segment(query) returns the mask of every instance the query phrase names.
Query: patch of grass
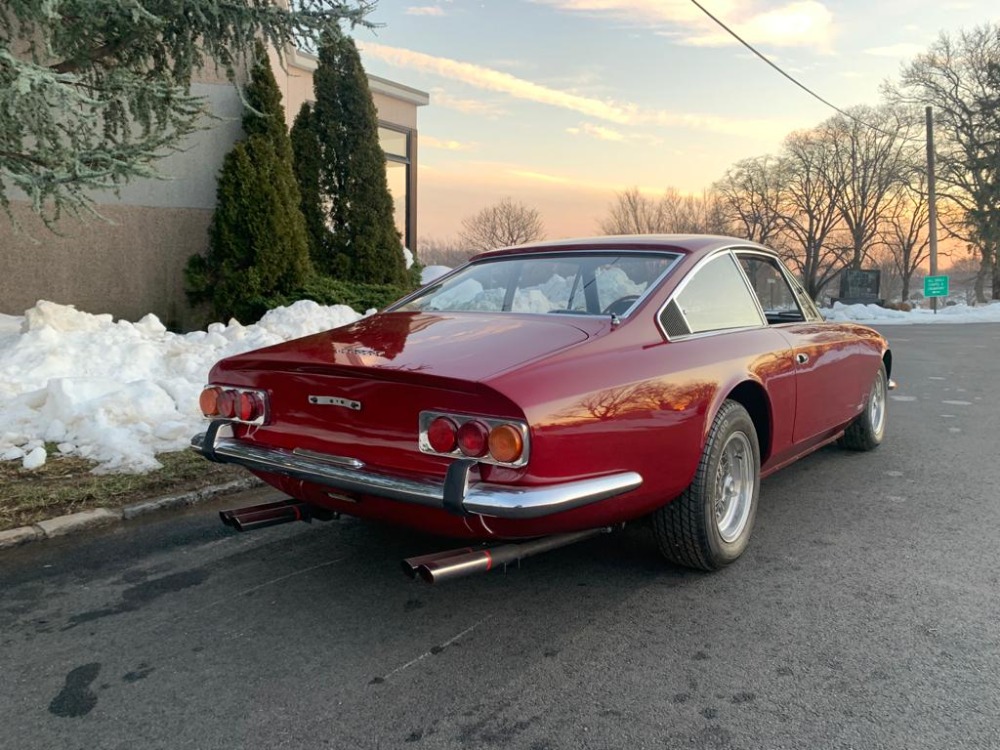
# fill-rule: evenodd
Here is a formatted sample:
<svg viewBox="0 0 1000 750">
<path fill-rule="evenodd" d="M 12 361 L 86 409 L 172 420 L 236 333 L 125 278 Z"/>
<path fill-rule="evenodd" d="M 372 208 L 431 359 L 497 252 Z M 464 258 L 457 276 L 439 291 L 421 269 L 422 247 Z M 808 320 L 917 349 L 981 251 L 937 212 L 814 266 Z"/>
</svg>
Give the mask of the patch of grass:
<svg viewBox="0 0 1000 750">
<path fill-rule="evenodd" d="M 41 468 L 31 471 L 23 470 L 19 461 L 0 462 L 0 531 L 26 525 L 64 514 L 100 507 L 115 508 L 153 498 L 181 493 L 228 482 L 248 475 L 246 471 L 230 465 L 214 463 L 189 450 L 157 455 L 163 469 L 139 475 L 113 474 L 97 475 L 90 473 L 96 464 L 80 458 L 62 456 L 51 445 L 47 462 Z"/>
</svg>

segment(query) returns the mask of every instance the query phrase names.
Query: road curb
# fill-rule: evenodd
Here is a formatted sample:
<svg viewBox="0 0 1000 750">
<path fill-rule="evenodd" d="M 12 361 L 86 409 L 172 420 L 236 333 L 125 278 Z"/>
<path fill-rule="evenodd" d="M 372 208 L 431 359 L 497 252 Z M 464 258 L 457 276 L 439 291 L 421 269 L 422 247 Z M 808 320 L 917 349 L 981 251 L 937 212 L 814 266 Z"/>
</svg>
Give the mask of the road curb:
<svg viewBox="0 0 1000 750">
<path fill-rule="evenodd" d="M 76 533 L 112 523 L 126 521 L 154 512 L 191 506 L 207 501 L 219 496 L 262 486 L 263 482 L 255 477 L 250 476 L 219 485 L 214 485 L 185 493 L 161 497 L 118 508 L 97 508 L 44 520 L 30 526 L 24 526 L 0 532 L 0 550 L 14 548 L 28 543 Z"/>
<path fill-rule="evenodd" d="M 126 506 L 120 510 L 123 520 L 130 520 L 138 516 L 161 510 L 195 505 L 218 496 L 252 488 L 264 484 L 259 480 L 251 476 L 229 482 L 225 484 L 205 488 L 177 495 L 167 496 Z"/>
</svg>

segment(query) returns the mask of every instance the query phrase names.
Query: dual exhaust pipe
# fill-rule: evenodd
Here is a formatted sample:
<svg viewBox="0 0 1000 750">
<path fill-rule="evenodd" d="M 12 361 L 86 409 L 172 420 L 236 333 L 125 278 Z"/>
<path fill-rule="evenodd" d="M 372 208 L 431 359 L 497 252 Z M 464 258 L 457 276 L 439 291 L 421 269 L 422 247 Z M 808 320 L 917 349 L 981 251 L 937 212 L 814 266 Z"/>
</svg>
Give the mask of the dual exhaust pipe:
<svg viewBox="0 0 1000 750">
<path fill-rule="evenodd" d="M 419 578 L 428 583 L 436 583 L 476 573 L 483 572 L 517 563 L 526 558 L 610 532 L 611 528 L 599 528 L 544 537 L 524 542 L 507 544 L 491 547 L 467 547 L 408 558 L 402 562 L 402 570 L 411 578 Z"/>
<path fill-rule="evenodd" d="M 320 520 L 329 520 L 336 516 L 332 512 L 292 499 L 288 499 L 276 502 L 230 510 L 220 511 L 220 518 L 224 524 L 241 532 L 296 521 L 310 522 L 313 518 Z"/>
<path fill-rule="evenodd" d="M 408 558 L 402 561 L 402 569 L 411 579 L 419 578 L 428 583 L 437 583 L 518 563 L 523 559 L 594 537 L 612 531 L 607 527 L 549 536 L 518 543 L 509 543 L 491 547 L 471 546 Z M 292 499 L 224 511 L 219 513 L 222 523 L 240 532 L 296 521 L 327 520 L 338 516 L 334 512 Z"/>
</svg>

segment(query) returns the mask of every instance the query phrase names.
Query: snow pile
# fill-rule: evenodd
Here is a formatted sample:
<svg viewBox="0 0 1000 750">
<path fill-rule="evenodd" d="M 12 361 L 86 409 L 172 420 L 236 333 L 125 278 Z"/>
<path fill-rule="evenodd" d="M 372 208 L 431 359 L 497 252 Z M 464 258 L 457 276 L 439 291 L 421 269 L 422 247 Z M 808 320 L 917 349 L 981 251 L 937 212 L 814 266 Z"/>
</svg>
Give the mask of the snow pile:
<svg viewBox="0 0 1000 750">
<path fill-rule="evenodd" d="M 940 307 L 936 315 L 932 310 L 919 308 L 907 312 L 887 309 L 873 304 L 860 304 L 846 305 L 835 302 L 833 308 L 825 308 L 821 311 L 827 320 L 841 322 L 856 322 L 881 325 L 932 324 L 991 322 L 1000 322 L 1000 303 L 994 303 L 973 307 L 963 304 Z"/>
<path fill-rule="evenodd" d="M 44 442 L 56 443 L 60 452 L 95 460 L 99 471 L 141 472 L 159 467 L 154 454 L 185 448 L 191 436 L 204 426 L 196 401 L 212 365 L 222 358 L 353 322 L 362 316 L 346 306 L 324 307 L 310 301 L 302 301 L 270 311 L 259 323 L 249 326 L 215 323 L 206 330 L 181 335 L 168 332 L 157 318 L 149 314 L 137 322 L 115 321 L 108 315 L 93 315 L 50 302 L 40 302 L 22 317 L 0 315 L 0 460 L 18 460 L 28 469 L 43 465 L 47 457 Z M 891 311 L 873 305 L 837 305 L 823 313 L 831 320 L 884 324 L 1000 322 L 1000 304 L 971 307 L 961 305 L 942 308 L 936 316 L 929 310 Z M 543 311 L 565 296 L 564 279 L 554 278 L 528 291 L 514 304 L 518 309 Z M 475 299 L 484 292 L 480 282 L 469 280 L 449 291 L 454 301 Z M 607 280 L 610 287 L 602 293 L 622 294 L 637 291 L 625 276 Z"/>
<path fill-rule="evenodd" d="M 307 300 L 268 312 L 257 325 L 243 326 L 237 322 L 212 324 L 207 330 L 181 335 L 169 333 L 154 315 L 147 315 L 138 322 L 114 321 L 110 315 L 94 315 L 42 300 L 21 318 L 0 315 L 0 460 L 21 460 L 26 468 L 37 468 L 46 460 L 45 442 L 57 442 L 59 451 L 99 462 L 99 471 L 141 472 L 159 467 L 155 453 L 185 448 L 191 436 L 203 425 L 197 400 L 212 365 L 222 358 L 353 322 L 362 316 L 347 306 L 324 307 Z"/>
<path fill-rule="evenodd" d="M 451 271 L 452 269 L 449 267 L 441 265 L 433 265 L 424 267 L 421 271 L 421 283 L 425 285 Z"/>
</svg>

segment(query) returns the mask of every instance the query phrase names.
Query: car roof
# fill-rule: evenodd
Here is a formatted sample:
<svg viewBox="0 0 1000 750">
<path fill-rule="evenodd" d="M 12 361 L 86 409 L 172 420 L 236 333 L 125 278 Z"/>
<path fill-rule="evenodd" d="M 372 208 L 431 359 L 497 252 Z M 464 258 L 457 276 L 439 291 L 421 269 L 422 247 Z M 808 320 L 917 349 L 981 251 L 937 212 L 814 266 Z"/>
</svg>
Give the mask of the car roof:
<svg viewBox="0 0 1000 750">
<path fill-rule="evenodd" d="M 734 237 L 717 235 L 677 234 L 635 234 L 631 235 L 609 235 L 535 242 L 497 249 L 474 256 L 471 260 L 475 260 L 512 255 L 567 251 L 597 251 L 613 249 L 646 250 L 655 250 L 677 252 L 688 255 L 702 256 L 724 247 L 739 246 L 774 252 L 763 246 L 747 240 Z"/>
</svg>

